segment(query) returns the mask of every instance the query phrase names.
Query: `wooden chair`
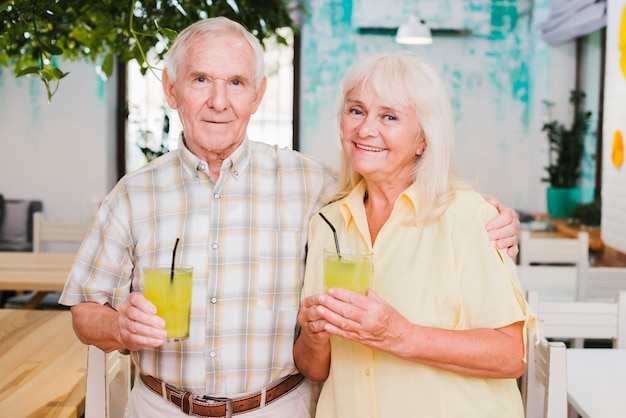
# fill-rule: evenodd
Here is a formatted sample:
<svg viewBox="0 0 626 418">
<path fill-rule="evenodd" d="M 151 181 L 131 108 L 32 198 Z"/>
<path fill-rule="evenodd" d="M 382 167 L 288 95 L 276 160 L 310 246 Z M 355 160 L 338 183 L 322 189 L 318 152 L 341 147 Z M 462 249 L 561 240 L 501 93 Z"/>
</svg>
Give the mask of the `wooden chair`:
<svg viewBox="0 0 626 418">
<path fill-rule="evenodd" d="M 540 335 L 547 338 L 560 339 L 595 339 L 612 340 L 614 348 L 626 348 L 626 291 L 617 291 L 617 299 L 611 302 L 601 301 L 575 301 L 571 302 L 540 300 L 539 291 L 529 291 L 526 296 L 529 304 L 539 319 L 538 323 Z"/>
<path fill-rule="evenodd" d="M 566 358 L 566 345 L 562 342 L 550 342 L 542 336 L 539 342 L 535 344 L 534 332 L 529 343 L 528 362 L 528 367 L 522 378 L 522 395 L 526 418 L 564 418 L 567 413 L 567 381 Z"/>
<path fill-rule="evenodd" d="M 130 356 L 116 351 L 105 353 L 97 347 L 90 345 L 88 349 L 88 360 L 85 407 L 85 418 L 123 418 L 131 387 L 131 375 Z"/>
<path fill-rule="evenodd" d="M 553 265 L 589 265 L 589 237 L 588 233 L 584 231 L 580 231 L 577 238 L 565 238 L 541 235 L 535 235 L 525 228 L 520 231 L 520 265 L 530 265 L 534 264 Z"/>
<path fill-rule="evenodd" d="M 36 212 L 33 217 L 33 252 L 43 252 L 47 243 L 68 243 L 76 245 L 82 243 L 89 226 L 89 222 L 78 221 L 56 220 L 45 219 L 42 212 Z"/>
<path fill-rule="evenodd" d="M 547 265 L 517 265 L 517 271 L 520 283 L 524 291 L 534 290 L 539 292 L 543 299 L 558 301 L 576 301 L 577 283 L 584 273 L 579 273 L 579 268 L 573 265 L 569 266 L 561 265 L 557 266 Z"/>
<path fill-rule="evenodd" d="M 35 212 L 33 215 L 33 252 L 44 252 L 46 244 L 72 244 L 76 251 L 84 239 L 90 223 L 86 222 L 53 220 L 45 219 L 43 212 Z M 51 292 L 44 297 L 36 306 L 37 309 L 68 309 L 58 304 L 60 292 Z M 22 308 L 35 295 L 34 291 L 9 298 L 5 304 L 5 308 Z"/>
<path fill-rule="evenodd" d="M 538 291 L 528 291 L 527 296 L 527 301 L 539 319 L 538 324 L 538 331 L 541 337 L 549 339 L 581 340 L 588 339 L 611 340 L 614 348 L 626 348 L 626 291 L 618 291 L 617 299 L 611 302 L 597 301 L 576 301 L 570 302 L 541 300 Z M 577 417 L 576 412 L 570 407 L 569 412 L 570 417 Z"/>
<path fill-rule="evenodd" d="M 599 301 L 603 300 L 608 301 L 614 300 L 618 291 L 622 290 L 626 290 L 626 268 L 622 267 L 588 267 L 579 277 L 577 285 L 577 300 L 584 301 L 588 300 Z"/>
<path fill-rule="evenodd" d="M 559 237 L 555 234 L 532 233 L 528 230 L 520 230 L 520 262 L 518 266 L 518 273 L 521 285 L 525 291 L 538 290 L 543 298 L 553 300 L 576 301 L 578 283 L 583 279 L 589 266 L 589 258 L 588 247 L 589 237 L 587 232 L 581 231 L 576 239 Z"/>
</svg>

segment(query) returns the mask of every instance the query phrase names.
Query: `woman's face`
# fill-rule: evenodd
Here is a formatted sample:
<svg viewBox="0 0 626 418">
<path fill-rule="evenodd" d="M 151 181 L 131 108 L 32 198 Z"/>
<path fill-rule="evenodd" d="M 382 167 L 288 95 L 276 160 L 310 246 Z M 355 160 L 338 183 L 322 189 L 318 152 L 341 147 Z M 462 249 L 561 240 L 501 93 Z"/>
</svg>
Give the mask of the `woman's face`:
<svg viewBox="0 0 626 418">
<path fill-rule="evenodd" d="M 413 182 L 411 173 L 415 163 L 416 154 L 422 154 L 426 146 L 415 110 L 409 106 L 399 107 L 382 102 L 368 85 L 360 84 L 347 93 L 344 102 L 344 108 L 340 121 L 341 141 L 344 152 L 353 169 L 364 177 L 366 181 L 383 182 L 403 182 L 407 185 Z"/>
</svg>

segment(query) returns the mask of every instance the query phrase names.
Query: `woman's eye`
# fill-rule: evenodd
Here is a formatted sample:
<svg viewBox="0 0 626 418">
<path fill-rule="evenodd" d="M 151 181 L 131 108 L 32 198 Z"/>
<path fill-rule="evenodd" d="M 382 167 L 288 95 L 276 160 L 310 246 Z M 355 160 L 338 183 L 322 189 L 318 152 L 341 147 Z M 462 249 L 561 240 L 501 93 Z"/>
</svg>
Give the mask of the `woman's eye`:
<svg viewBox="0 0 626 418">
<path fill-rule="evenodd" d="M 388 121 L 393 121 L 397 120 L 397 117 L 393 116 L 395 115 L 388 114 L 386 115 L 384 115 L 383 118 L 384 119 Z"/>
<path fill-rule="evenodd" d="M 364 113 L 359 109 L 353 108 L 349 110 L 349 113 L 353 115 L 361 115 Z"/>
</svg>

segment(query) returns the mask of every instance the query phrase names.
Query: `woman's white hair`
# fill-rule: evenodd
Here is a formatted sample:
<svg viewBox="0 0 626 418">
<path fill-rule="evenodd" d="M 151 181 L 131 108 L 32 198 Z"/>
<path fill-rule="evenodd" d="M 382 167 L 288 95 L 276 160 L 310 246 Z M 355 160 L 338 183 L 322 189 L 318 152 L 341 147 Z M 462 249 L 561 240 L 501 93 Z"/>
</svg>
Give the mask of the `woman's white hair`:
<svg viewBox="0 0 626 418">
<path fill-rule="evenodd" d="M 349 93 L 354 89 L 360 89 L 367 85 L 381 102 L 391 107 L 403 107 L 408 106 L 415 110 L 415 116 L 419 122 L 426 145 L 424 153 L 416 158 L 412 181 L 417 184 L 420 195 L 417 222 L 427 222 L 437 219 L 449 202 L 455 189 L 468 187 L 458 180 L 454 154 L 455 132 L 453 113 L 445 86 L 435 70 L 413 53 L 403 51 L 368 56 L 354 63 L 348 70 L 341 84 L 342 99 L 339 111 L 339 119 L 346 112 L 345 101 Z M 341 155 L 341 168 L 338 198 L 347 195 L 361 179 L 362 175 L 355 173 L 342 150 Z"/>
<path fill-rule="evenodd" d="M 255 89 L 259 87 L 264 77 L 264 65 L 263 48 L 259 40 L 242 25 L 225 17 L 217 17 L 213 18 L 209 18 L 198 21 L 185 28 L 177 37 L 175 41 L 165 55 L 165 67 L 172 82 L 176 82 L 177 72 L 177 67 L 185 57 L 185 52 L 188 40 L 196 36 L 209 36 L 227 34 L 239 35 L 246 40 L 253 50 L 255 58 Z"/>
</svg>

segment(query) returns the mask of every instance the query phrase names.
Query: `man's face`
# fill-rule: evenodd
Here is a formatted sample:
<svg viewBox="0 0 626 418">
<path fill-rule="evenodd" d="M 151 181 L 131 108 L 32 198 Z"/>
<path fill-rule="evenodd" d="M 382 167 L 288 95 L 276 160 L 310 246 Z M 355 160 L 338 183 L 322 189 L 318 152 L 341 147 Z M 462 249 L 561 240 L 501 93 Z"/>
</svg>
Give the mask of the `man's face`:
<svg viewBox="0 0 626 418">
<path fill-rule="evenodd" d="M 250 116 L 255 113 L 262 99 L 265 88 L 265 78 L 257 91 L 254 85 L 255 65 L 253 50 L 244 39 L 236 35 L 223 35 L 214 36 L 195 36 L 188 40 L 184 58 L 177 68 L 177 79 L 173 84 L 164 70 L 163 77 L 163 87 L 168 104 L 179 113 L 185 134 L 187 147 L 199 157 L 208 161 L 217 154 L 223 158 L 231 154 L 244 139 Z"/>
</svg>

